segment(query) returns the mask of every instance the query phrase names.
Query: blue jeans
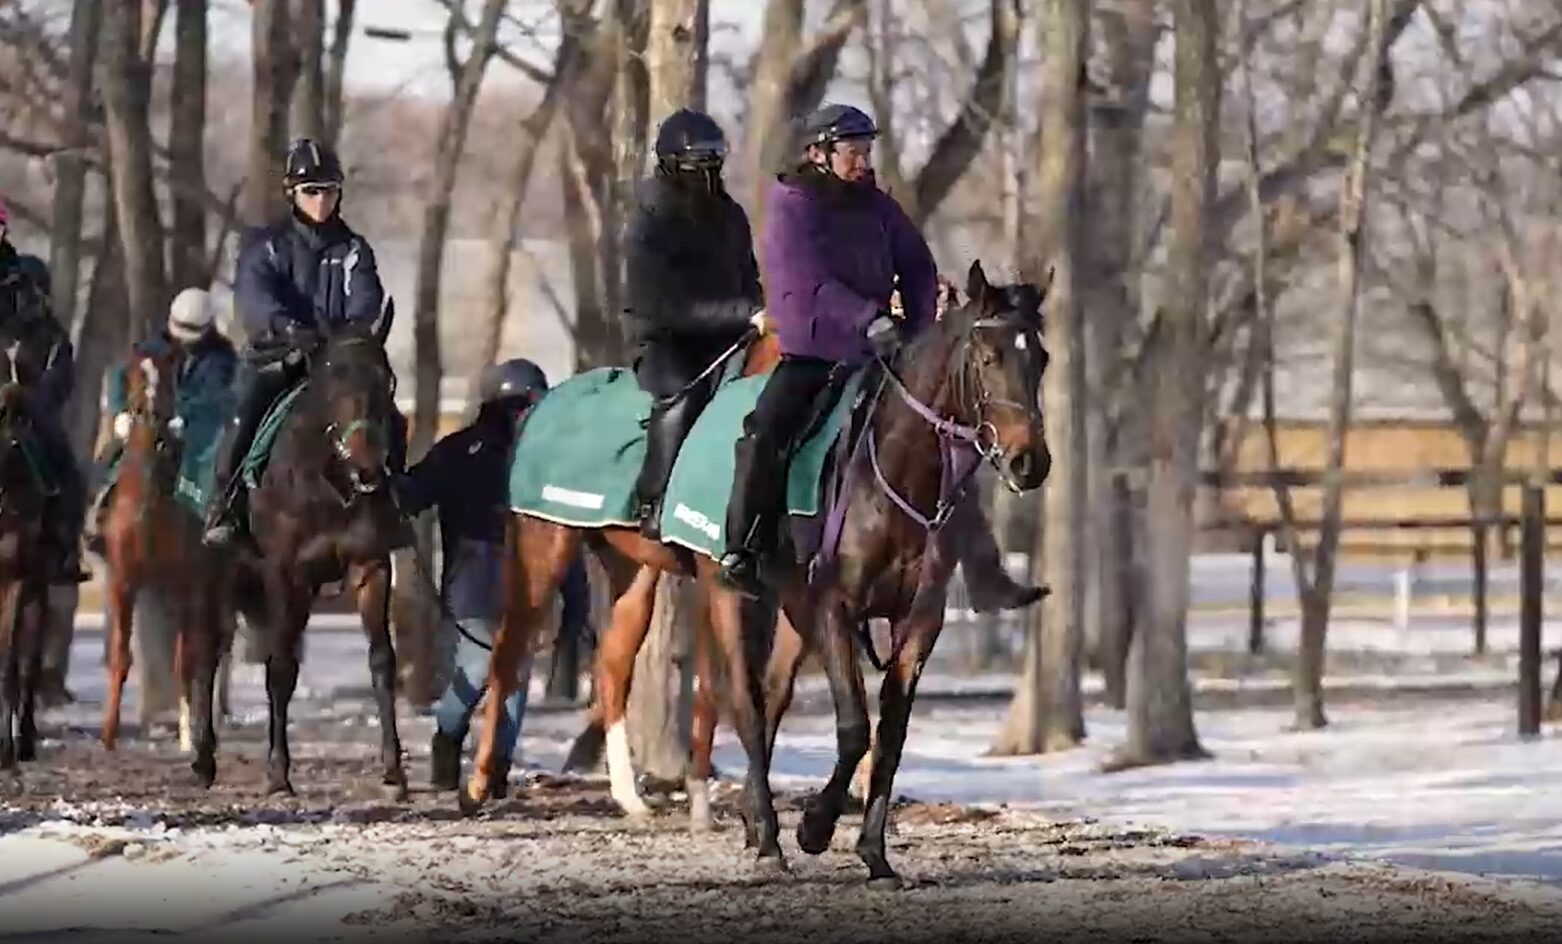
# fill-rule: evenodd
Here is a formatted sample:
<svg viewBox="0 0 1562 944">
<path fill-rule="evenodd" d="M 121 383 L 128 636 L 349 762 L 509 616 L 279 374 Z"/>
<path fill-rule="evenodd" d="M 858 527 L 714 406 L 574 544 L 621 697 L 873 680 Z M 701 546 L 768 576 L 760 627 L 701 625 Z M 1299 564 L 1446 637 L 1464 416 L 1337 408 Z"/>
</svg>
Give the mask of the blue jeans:
<svg viewBox="0 0 1562 944">
<path fill-rule="evenodd" d="M 452 680 L 434 707 L 434 714 L 438 729 L 443 734 L 464 742 L 471 718 L 485 691 L 489 667 L 490 652 L 475 644 L 459 631 L 452 630 L 456 646 Z M 533 659 L 529 654 L 518 667 L 514 690 L 502 705 L 496 740 L 498 759 L 501 764 L 510 764 L 526 708 Z M 491 644 L 496 626 L 496 620 L 470 618 L 458 621 L 466 633 Z"/>
</svg>

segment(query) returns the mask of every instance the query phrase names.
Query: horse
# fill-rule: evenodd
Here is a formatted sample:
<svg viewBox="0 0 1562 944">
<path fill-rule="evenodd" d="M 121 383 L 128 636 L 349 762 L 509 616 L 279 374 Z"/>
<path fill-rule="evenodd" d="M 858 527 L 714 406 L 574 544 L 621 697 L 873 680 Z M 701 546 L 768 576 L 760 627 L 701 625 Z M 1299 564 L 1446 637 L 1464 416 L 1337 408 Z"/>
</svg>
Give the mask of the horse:
<svg viewBox="0 0 1562 944">
<path fill-rule="evenodd" d="M 732 721 L 749 759 L 743 805 L 745 841 L 763 872 L 785 871 L 768 772 L 777 726 L 798 662 L 809 649 L 823 654 L 837 714 L 838 759 L 831 781 L 808 803 L 797 837 L 805 853 L 823 852 L 842 812 L 852 771 L 867 750 L 868 724 L 856 645 L 871 647 L 865 624 L 874 617 L 892 621 L 896 643 L 886 669 L 867 809 L 857 849 L 875 885 L 899 885 L 883 851 L 889 794 L 904 739 L 917 677 L 942 626 L 947 584 L 957 561 L 935 534 L 981 460 L 989 461 L 1009 488 L 1025 492 L 1041 486 L 1051 468 L 1038 392 L 1047 357 L 1040 339 L 1040 293 L 1030 286 L 993 287 L 977 262 L 969 272 L 966 303 L 949 310 L 898 357 L 904 376 L 885 363 L 856 449 L 847 465 L 840 538 L 813 579 L 786 534 L 765 571 L 775 599 L 749 600 L 717 581 L 714 560 L 647 540 L 631 527 L 578 528 L 515 512 L 507 525 L 506 608 L 492 649 L 487 715 L 473 774 L 458 798 L 464 812 L 474 812 L 487 799 L 497 716 L 518 659 L 530 648 L 545 607 L 572 554 L 583 541 L 597 555 L 612 582 L 613 620 L 599 642 L 596 671 L 612 796 L 628 816 L 646 815 L 630 767 L 622 717 L 634 658 L 645 636 L 661 571 L 697 577 L 710 636 L 724 655 Z M 716 705 L 709 685 L 696 687 L 690 784 L 691 809 L 703 802 Z M 762 373 L 774 364 L 774 345 L 751 345 L 743 374 Z M 696 628 L 696 664 L 707 679 L 714 675 Z M 773 626 L 800 638 L 766 647 Z M 776 604 L 787 619 L 776 622 Z"/>
<path fill-rule="evenodd" d="M 48 495 L 32 427 L 31 387 L 40 375 L 46 355 L 38 356 L 21 340 L 8 340 L 0 359 L 4 369 L 4 380 L 0 382 L 0 769 L 13 769 L 17 763 L 35 761 L 37 749 L 36 700 L 43 659 L 44 631 L 50 570 L 47 556 L 37 551 L 45 539 L 44 518 Z"/>
<path fill-rule="evenodd" d="M 314 603 L 325 585 L 338 582 L 354 595 L 369 645 L 368 662 L 379 716 L 384 788 L 397 801 L 409 795 L 395 715 L 396 658 L 389 629 L 390 555 L 406 523 L 394 500 L 389 466 L 390 437 L 395 434 L 394 377 L 383 345 L 392 319 L 390 303 L 374 324 L 340 326 L 326 333 L 306 356 L 304 386 L 276 433 L 275 445 L 247 504 L 251 547 L 239 554 L 235 598 L 242 615 L 263 637 L 269 715 L 268 794 L 294 795 L 287 727 L 289 706 L 298 678 L 302 638 Z"/>
<path fill-rule="evenodd" d="M 232 552 L 203 548 L 200 514 L 178 499 L 180 468 L 185 446 L 185 418 L 179 415 L 176 387 L 186 356 L 176 345 L 132 350 L 123 363 L 124 405 L 115 433 L 124 443 L 114 484 L 103 514 L 103 558 L 107 566 L 105 602 L 108 620 L 108 697 L 104 707 L 101 740 L 106 750 L 116 750 L 123 689 L 131 664 L 131 636 L 138 597 L 144 588 L 157 593 L 173 626 L 174 673 L 179 682 L 179 733 L 181 750 L 195 755 L 190 766 L 200 787 L 209 788 L 216 780 L 214 698 L 218 669 L 231 644 L 228 613 L 233 563 Z"/>
</svg>

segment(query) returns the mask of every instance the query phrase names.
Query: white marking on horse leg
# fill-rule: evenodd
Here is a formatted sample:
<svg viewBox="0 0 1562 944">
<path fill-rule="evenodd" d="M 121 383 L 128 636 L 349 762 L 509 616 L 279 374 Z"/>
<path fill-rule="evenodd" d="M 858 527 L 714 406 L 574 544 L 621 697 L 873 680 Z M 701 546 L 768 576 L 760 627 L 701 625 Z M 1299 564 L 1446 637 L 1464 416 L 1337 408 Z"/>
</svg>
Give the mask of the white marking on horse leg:
<svg viewBox="0 0 1562 944">
<path fill-rule="evenodd" d="M 711 830 L 712 820 L 708 780 L 689 776 L 686 780 L 686 790 L 689 798 L 690 816 L 690 829 L 695 832 L 705 832 Z"/>
<path fill-rule="evenodd" d="M 628 816 L 637 818 L 649 815 L 651 811 L 639 793 L 636 784 L 625 722 L 620 719 L 611 724 L 606 733 L 606 756 L 612 796 Z"/>
<path fill-rule="evenodd" d="M 188 695 L 181 694 L 179 702 L 179 736 L 180 750 L 184 753 L 193 753 L 193 743 L 191 709 Z"/>
</svg>

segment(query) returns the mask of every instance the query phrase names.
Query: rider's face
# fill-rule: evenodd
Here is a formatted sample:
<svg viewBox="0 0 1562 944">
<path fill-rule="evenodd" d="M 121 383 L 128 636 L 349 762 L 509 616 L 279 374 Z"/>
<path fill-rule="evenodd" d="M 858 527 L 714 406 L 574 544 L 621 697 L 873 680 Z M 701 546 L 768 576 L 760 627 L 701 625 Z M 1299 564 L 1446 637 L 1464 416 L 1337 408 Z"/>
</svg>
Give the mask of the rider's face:
<svg viewBox="0 0 1562 944">
<path fill-rule="evenodd" d="M 853 138 L 835 142 L 834 146 L 828 150 L 816 146 L 809 150 L 815 163 L 827 166 L 835 176 L 849 182 L 859 182 L 871 174 L 873 143 L 872 138 Z"/>
<path fill-rule="evenodd" d="M 331 217 L 334 212 L 340 197 L 340 186 L 335 184 L 303 184 L 294 189 L 294 201 L 300 212 L 315 222 L 323 222 Z"/>
</svg>

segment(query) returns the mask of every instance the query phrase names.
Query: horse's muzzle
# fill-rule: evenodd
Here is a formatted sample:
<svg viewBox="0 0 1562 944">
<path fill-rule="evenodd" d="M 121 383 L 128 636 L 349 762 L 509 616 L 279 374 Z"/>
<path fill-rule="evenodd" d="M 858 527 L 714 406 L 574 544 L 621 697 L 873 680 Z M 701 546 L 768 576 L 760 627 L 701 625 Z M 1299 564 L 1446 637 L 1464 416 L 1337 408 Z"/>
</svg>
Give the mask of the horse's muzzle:
<svg viewBox="0 0 1562 944">
<path fill-rule="evenodd" d="M 1016 491 L 1021 492 L 1033 490 L 1041 486 L 1050 472 L 1051 464 L 1051 454 L 1045 443 L 1038 441 L 1034 448 L 1018 450 L 1006 457 L 1002 470 L 1009 486 Z"/>
<path fill-rule="evenodd" d="M 349 471 L 349 480 L 356 495 L 368 495 L 376 493 L 381 489 L 387 479 L 383 469 L 367 470 L 361 467 L 354 466 Z"/>
</svg>

